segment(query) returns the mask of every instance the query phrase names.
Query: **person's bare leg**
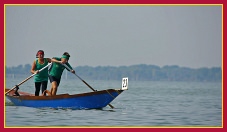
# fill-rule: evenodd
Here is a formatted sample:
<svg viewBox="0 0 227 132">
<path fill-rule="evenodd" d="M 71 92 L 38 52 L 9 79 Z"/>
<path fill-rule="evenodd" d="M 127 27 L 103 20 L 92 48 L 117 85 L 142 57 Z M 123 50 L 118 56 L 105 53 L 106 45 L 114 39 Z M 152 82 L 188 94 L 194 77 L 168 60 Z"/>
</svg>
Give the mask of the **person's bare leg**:
<svg viewBox="0 0 227 132">
<path fill-rule="evenodd" d="M 51 92 L 49 90 L 45 90 L 42 95 L 42 96 L 46 96 L 46 94 L 49 96 L 51 96 Z"/>
<path fill-rule="evenodd" d="M 52 93 L 53 89 L 52 82 L 51 84 L 50 93 Z"/>
<path fill-rule="evenodd" d="M 56 81 L 54 81 L 52 82 L 51 95 L 56 95 L 58 86 Z"/>
</svg>

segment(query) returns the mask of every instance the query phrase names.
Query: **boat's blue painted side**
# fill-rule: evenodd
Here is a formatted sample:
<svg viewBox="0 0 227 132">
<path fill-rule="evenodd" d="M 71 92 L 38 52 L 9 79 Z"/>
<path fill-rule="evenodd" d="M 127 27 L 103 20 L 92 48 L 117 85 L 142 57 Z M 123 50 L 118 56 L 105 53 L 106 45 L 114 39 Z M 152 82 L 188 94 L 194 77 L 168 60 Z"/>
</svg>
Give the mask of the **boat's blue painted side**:
<svg viewBox="0 0 227 132">
<path fill-rule="evenodd" d="M 105 90 L 94 92 L 79 94 L 72 95 L 66 94 L 59 95 L 53 96 L 38 96 L 24 95 L 18 96 L 6 95 L 6 96 L 14 105 L 18 106 L 22 106 L 39 108 L 44 107 L 59 108 L 63 108 L 82 109 L 88 109 L 101 108 L 105 107 L 119 95 L 123 90 L 118 90 L 108 89 L 110 90 Z"/>
</svg>

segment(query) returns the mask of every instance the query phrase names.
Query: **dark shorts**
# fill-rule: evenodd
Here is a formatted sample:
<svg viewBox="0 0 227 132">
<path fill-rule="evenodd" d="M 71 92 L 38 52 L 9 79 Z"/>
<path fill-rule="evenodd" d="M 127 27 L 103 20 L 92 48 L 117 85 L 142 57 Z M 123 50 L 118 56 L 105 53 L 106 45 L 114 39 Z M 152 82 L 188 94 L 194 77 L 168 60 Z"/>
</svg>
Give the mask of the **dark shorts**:
<svg viewBox="0 0 227 132">
<path fill-rule="evenodd" d="M 59 86 L 60 82 L 61 79 L 57 79 L 56 77 L 49 75 L 50 84 L 51 83 L 55 81 L 56 81 L 58 86 Z"/>
</svg>

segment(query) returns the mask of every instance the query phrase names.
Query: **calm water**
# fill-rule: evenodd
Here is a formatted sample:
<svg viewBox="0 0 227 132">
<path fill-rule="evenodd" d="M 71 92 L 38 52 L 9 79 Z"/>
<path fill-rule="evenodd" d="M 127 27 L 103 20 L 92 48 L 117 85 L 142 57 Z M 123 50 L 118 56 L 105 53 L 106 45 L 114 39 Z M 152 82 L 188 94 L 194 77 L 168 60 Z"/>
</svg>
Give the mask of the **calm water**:
<svg viewBox="0 0 227 132">
<path fill-rule="evenodd" d="M 76 127 L 80 126 L 83 127 L 100 127 L 98 126 L 107 127 L 156 127 L 169 126 L 173 127 L 182 126 L 188 127 L 195 126 L 207 126 L 211 127 L 222 126 L 222 86 L 221 82 L 164 82 L 142 81 L 134 82 L 129 80 L 129 90 L 125 91 L 121 94 L 111 103 L 116 109 L 112 109 L 108 106 L 102 109 L 84 110 L 58 109 L 45 108 L 41 109 L 36 108 L 22 107 L 15 106 L 6 99 L 5 116 L 5 127 L 22 126 L 29 127 L 33 126 Z M 62 80 L 57 94 L 64 93 L 68 93 L 72 94 L 91 91 L 85 84 L 76 78 L 69 80 Z M 94 81 L 85 79 L 85 81 L 95 89 L 100 90 L 111 88 L 121 88 L 121 79 L 118 81 Z M 20 86 L 20 90 L 23 91 L 34 93 L 34 88 L 33 79 L 31 79 Z M 25 79 L 26 78 L 17 79 L 7 78 L 6 83 L 6 87 L 11 88 Z M 50 84 L 48 84 L 48 89 L 50 88 Z"/>
</svg>

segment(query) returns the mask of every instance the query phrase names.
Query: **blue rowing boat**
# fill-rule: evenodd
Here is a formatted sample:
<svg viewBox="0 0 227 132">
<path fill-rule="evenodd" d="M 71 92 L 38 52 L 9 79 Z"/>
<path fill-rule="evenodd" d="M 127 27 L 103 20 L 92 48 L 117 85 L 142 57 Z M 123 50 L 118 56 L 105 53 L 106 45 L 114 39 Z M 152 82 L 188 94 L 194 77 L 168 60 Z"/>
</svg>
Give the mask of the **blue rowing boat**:
<svg viewBox="0 0 227 132">
<path fill-rule="evenodd" d="M 7 91 L 11 91 L 6 94 L 6 96 L 14 105 L 18 106 L 22 106 L 40 108 L 46 108 L 44 107 L 53 108 L 60 108 L 81 109 L 99 109 L 105 107 L 111 103 L 115 98 L 123 92 L 123 91 L 128 89 L 125 82 L 126 81 L 122 82 L 122 88 L 120 89 L 110 89 L 85 93 L 75 94 L 71 95 L 67 94 L 62 94 L 51 96 L 35 96 L 32 94 L 15 90 L 5 89 Z M 17 94 L 14 93 L 16 92 Z"/>
<path fill-rule="evenodd" d="M 84 93 L 71 95 L 67 94 L 61 94 L 53 96 L 35 96 L 29 93 L 22 92 L 18 91 L 19 95 L 21 96 L 15 96 L 14 93 L 15 91 L 13 90 L 8 94 L 6 96 L 14 105 L 18 106 L 22 106 L 40 108 L 44 107 L 57 108 L 62 108 L 81 109 L 96 109 L 105 107 L 116 98 L 119 94 L 123 92 L 124 90 L 107 89 L 107 90 L 98 91 L 94 92 Z M 10 89 L 5 89 L 8 90 Z"/>
</svg>

